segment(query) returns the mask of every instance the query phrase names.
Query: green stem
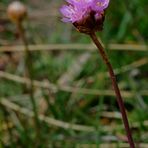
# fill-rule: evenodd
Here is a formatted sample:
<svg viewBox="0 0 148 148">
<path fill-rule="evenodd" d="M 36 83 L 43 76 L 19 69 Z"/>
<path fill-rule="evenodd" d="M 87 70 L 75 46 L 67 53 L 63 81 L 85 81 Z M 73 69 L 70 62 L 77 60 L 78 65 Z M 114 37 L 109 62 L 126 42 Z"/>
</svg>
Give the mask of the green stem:
<svg viewBox="0 0 148 148">
<path fill-rule="evenodd" d="M 116 79 L 116 77 L 113 70 L 112 66 L 108 58 L 106 53 L 105 53 L 104 49 L 101 44 L 97 38 L 96 34 L 93 32 L 89 34 L 91 38 L 97 47 L 99 52 L 100 53 L 102 58 L 108 69 L 110 75 L 111 81 L 112 79 L 112 84 L 114 88 L 117 99 L 118 104 L 120 109 L 120 113 L 121 111 L 123 121 L 127 135 L 128 141 L 130 145 L 130 148 L 135 148 L 135 145 L 133 140 L 131 131 L 129 125 L 128 120 L 125 109 L 124 103 L 122 98 L 121 95 Z"/>
<path fill-rule="evenodd" d="M 39 135 L 40 124 L 40 120 L 39 122 L 37 108 L 34 96 L 34 92 L 33 77 L 33 65 L 31 53 L 29 50 L 28 43 L 25 35 L 25 31 L 23 27 L 22 23 L 18 23 L 18 27 L 17 25 L 19 33 L 19 34 L 24 44 L 25 48 L 25 60 L 26 68 L 28 75 L 28 76 L 30 80 L 29 91 L 30 97 L 30 101 L 31 101 L 34 113 L 36 128 L 36 129 Z"/>
</svg>

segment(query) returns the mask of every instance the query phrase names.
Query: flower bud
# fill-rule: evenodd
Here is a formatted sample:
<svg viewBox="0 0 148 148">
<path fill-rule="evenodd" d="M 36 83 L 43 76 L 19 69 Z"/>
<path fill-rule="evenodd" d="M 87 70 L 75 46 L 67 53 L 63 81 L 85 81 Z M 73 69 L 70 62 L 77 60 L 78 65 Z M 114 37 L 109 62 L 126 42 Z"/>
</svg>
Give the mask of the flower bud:
<svg viewBox="0 0 148 148">
<path fill-rule="evenodd" d="M 27 14 L 27 9 L 25 5 L 18 1 L 15 1 L 11 3 L 10 4 L 8 7 L 7 12 L 8 16 L 12 22 L 17 23 L 18 23 L 24 20 Z"/>
</svg>

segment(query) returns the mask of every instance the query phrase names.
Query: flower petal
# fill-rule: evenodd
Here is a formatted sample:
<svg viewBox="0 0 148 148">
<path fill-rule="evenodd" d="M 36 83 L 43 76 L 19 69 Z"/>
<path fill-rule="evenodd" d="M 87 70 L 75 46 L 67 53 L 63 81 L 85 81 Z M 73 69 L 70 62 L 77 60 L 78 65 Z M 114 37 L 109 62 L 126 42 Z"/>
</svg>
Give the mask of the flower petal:
<svg viewBox="0 0 148 148">
<path fill-rule="evenodd" d="M 91 10 L 98 11 L 102 11 L 108 7 L 110 0 L 94 0 L 91 7 L 93 9 Z"/>
</svg>

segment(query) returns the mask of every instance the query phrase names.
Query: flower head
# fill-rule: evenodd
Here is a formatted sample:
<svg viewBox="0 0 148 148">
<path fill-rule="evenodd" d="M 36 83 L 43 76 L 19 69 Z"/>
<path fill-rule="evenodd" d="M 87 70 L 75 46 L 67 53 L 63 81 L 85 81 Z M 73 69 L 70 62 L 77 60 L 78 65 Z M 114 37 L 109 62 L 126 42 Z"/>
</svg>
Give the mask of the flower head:
<svg viewBox="0 0 148 148">
<path fill-rule="evenodd" d="M 63 15 L 64 16 L 62 20 L 65 22 L 70 22 L 74 23 L 74 22 L 82 20 L 89 11 L 90 10 L 91 2 L 93 0 L 66 0 L 68 3 L 68 5 L 66 5 L 62 6 L 60 10 Z"/>
<path fill-rule="evenodd" d="M 88 30 L 87 31 L 91 29 L 92 30 L 102 30 L 103 23 L 104 19 L 104 10 L 108 7 L 109 3 L 109 0 L 67 0 L 65 1 L 69 4 L 61 7 L 60 12 L 62 13 L 63 17 L 62 21 L 67 22 L 69 22 L 73 23 L 76 28 L 81 32 L 87 32 L 84 30 Z"/>
<path fill-rule="evenodd" d="M 27 14 L 27 10 L 26 6 L 22 3 L 18 1 L 13 1 L 8 7 L 7 12 L 8 16 L 10 19 L 12 21 L 16 23 L 18 23 L 18 22 L 23 20 L 26 16 Z"/>
</svg>

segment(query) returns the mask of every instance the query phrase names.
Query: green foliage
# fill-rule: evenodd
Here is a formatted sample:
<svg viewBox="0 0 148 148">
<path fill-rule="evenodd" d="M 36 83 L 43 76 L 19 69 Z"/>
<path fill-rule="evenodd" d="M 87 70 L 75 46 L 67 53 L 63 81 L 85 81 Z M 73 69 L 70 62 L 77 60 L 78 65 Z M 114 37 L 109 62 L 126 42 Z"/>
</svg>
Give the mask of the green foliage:
<svg viewBox="0 0 148 148">
<path fill-rule="evenodd" d="M 0 108 L 0 147 L 24 147 L 31 148 L 31 146 L 45 148 L 80 148 L 82 144 L 87 144 L 90 148 L 93 144 L 97 147 L 105 143 L 103 137 L 107 136 L 110 138 L 116 139 L 118 136 L 124 139 L 125 132 L 122 123 L 121 118 L 115 116 L 119 111 L 116 100 L 113 94 L 108 94 L 107 90 L 112 90 L 112 86 L 109 78 L 106 72 L 107 70 L 97 52 L 90 52 L 90 57 L 70 84 L 59 84 L 59 80 L 65 73 L 67 74 L 69 70 L 74 69 L 73 63 L 79 56 L 84 54 L 85 51 L 74 50 L 72 51 L 64 50 L 66 51 L 43 51 L 40 48 L 40 51 L 33 51 L 34 79 L 40 82 L 49 82 L 59 87 L 54 92 L 52 89 L 35 87 L 34 89 L 38 112 L 48 117 L 69 123 L 79 124 L 96 128 L 95 132 L 83 131 L 76 131 L 71 128 L 67 129 L 48 123 L 44 121 L 40 121 L 40 139 L 36 139 L 37 131 L 34 122 L 30 116 L 32 114 L 24 115 L 20 110 L 15 111 L 4 105 Z M 126 50 L 118 51 L 108 50 L 108 43 L 137 44 L 147 44 L 148 34 L 148 21 L 147 17 L 148 11 L 148 4 L 147 0 L 139 0 L 124 1 L 118 0 L 110 2 L 110 6 L 106 13 L 106 19 L 104 25 L 104 30 L 99 35 L 104 43 L 108 54 L 115 70 L 118 71 L 117 78 L 121 90 L 128 91 L 131 95 L 127 96 L 122 92 L 129 117 L 130 123 L 134 126 L 133 133 L 135 141 L 142 143 L 148 143 L 148 139 L 146 122 L 148 117 L 147 111 L 148 107 L 148 94 L 143 96 L 143 91 L 147 94 L 148 86 L 147 68 L 148 64 L 144 64 L 140 66 L 132 66 L 127 70 L 122 68 L 148 56 L 147 51 L 127 51 Z M 48 44 L 53 43 L 57 44 L 78 43 L 87 44 L 91 42 L 88 36 L 78 33 L 72 25 L 61 23 L 59 16 L 55 16 L 60 5 L 60 1 L 37 1 L 38 5 L 32 0 L 28 1 L 24 1 L 29 7 L 31 20 L 25 24 L 27 37 L 30 44 Z M 26 88 L 27 86 L 23 84 L 4 79 L 0 76 L 0 101 L 4 98 L 15 103 L 23 108 L 24 107 L 30 111 L 32 108 L 29 98 L 29 93 Z M 18 52 L 12 54 L 5 68 L 5 72 L 10 72 L 16 75 L 24 76 L 25 70 L 23 63 L 24 55 Z M 0 34 L 0 45 L 5 45 L 5 41 L 9 44 L 16 45 L 20 43 L 17 37 L 15 27 L 10 22 L 2 26 L 7 29 Z M 82 89 L 75 90 L 75 88 L 86 88 L 93 91 L 100 90 L 101 95 L 94 95 L 86 90 L 79 92 Z M 11 0 L 0 0 L 0 5 L 5 8 Z M 8 126 L 8 123 L 12 123 L 13 127 L 3 130 L 2 125 Z M 71 86 L 72 90 L 67 91 L 63 90 L 65 86 Z M 115 140 L 116 147 L 120 147 L 121 141 Z M 9 53 L 1 53 L 2 56 L 9 55 Z M 113 113 L 113 118 L 106 113 Z M 44 13 L 44 6 L 47 10 Z M 60 126 L 64 126 L 60 121 Z M 20 65 L 22 70 L 19 71 Z M 15 62 L 15 54 L 17 58 Z M 37 13 L 31 14 L 35 11 Z"/>
</svg>

